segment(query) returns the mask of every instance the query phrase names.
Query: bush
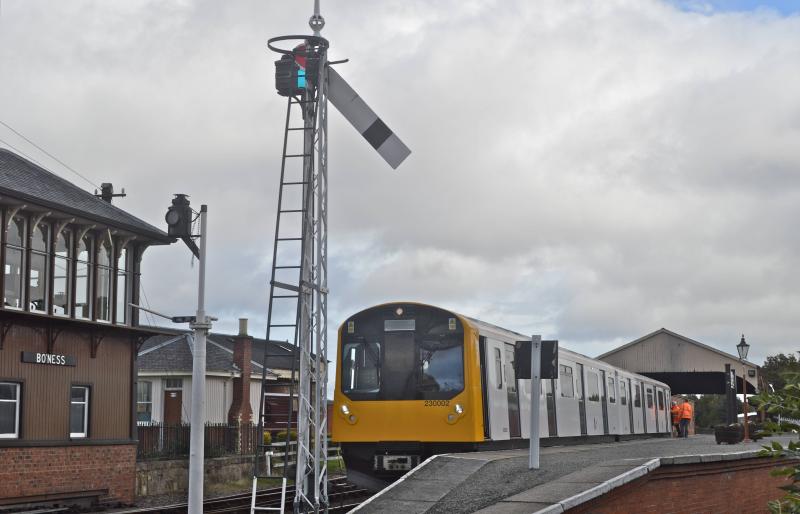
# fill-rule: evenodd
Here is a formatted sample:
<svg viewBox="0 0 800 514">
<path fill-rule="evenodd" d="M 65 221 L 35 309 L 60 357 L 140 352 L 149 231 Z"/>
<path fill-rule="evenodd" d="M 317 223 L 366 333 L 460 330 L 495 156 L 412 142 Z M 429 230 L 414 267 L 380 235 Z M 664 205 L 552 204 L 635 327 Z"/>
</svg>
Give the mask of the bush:
<svg viewBox="0 0 800 514">
<path fill-rule="evenodd" d="M 275 434 L 274 441 L 279 442 L 285 442 L 286 440 L 287 435 L 287 431 L 283 430 L 284 431 L 280 431 Z M 297 432 L 293 430 L 289 432 L 289 436 L 290 440 L 296 440 L 297 436 Z"/>
<path fill-rule="evenodd" d="M 263 443 L 266 447 L 266 445 L 270 445 L 272 442 L 272 436 L 270 432 L 266 430 L 263 434 Z"/>
<path fill-rule="evenodd" d="M 794 419 L 800 418 L 800 373 L 784 373 L 785 385 L 781 390 L 774 392 L 765 391 L 751 399 L 754 406 L 765 410 L 769 415 L 779 415 Z M 770 511 L 774 513 L 800 513 L 800 463 L 785 467 L 772 471 L 773 476 L 784 476 L 791 477 L 792 483 L 780 488 L 788 492 L 781 500 L 769 502 Z M 786 448 L 776 441 L 772 441 L 770 445 L 764 445 L 760 454 L 764 456 L 785 457 L 800 459 L 800 443 L 792 440 Z M 780 424 L 768 422 L 765 426 L 763 433 L 767 435 L 774 433 L 790 431 L 796 432 L 800 427 L 792 423 L 784 423 Z"/>
</svg>

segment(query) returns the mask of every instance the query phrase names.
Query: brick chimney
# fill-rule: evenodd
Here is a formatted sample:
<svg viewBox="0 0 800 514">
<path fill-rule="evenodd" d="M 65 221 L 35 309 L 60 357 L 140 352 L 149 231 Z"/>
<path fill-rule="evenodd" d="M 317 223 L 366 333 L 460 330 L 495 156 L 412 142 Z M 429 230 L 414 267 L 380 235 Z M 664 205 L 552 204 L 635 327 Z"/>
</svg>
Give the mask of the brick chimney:
<svg viewBox="0 0 800 514">
<path fill-rule="evenodd" d="M 234 340 L 233 357 L 234 364 L 240 369 L 241 373 L 239 377 L 233 379 L 232 404 L 228 414 L 228 422 L 232 424 L 243 423 L 250 423 L 252 420 L 252 409 L 250 403 L 250 385 L 252 369 L 251 359 L 252 357 L 252 338 L 247 333 L 247 319 L 242 317 L 239 321 L 239 333 Z"/>
</svg>

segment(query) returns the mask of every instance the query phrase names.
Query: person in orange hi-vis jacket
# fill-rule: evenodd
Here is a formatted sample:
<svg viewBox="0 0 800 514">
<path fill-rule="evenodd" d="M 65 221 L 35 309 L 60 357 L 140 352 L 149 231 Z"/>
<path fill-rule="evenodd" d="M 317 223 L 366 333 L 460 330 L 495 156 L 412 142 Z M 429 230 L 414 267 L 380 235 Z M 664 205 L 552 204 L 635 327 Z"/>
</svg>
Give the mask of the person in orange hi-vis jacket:
<svg viewBox="0 0 800 514">
<path fill-rule="evenodd" d="M 693 407 L 687 398 L 683 402 L 680 406 L 681 411 L 680 428 L 680 435 L 685 438 L 689 437 L 688 436 L 688 430 L 689 424 L 693 417 Z"/>
<path fill-rule="evenodd" d="M 681 408 L 674 399 L 671 403 L 671 416 L 672 424 L 674 432 L 677 436 L 680 436 L 680 426 L 681 412 Z"/>
</svg>

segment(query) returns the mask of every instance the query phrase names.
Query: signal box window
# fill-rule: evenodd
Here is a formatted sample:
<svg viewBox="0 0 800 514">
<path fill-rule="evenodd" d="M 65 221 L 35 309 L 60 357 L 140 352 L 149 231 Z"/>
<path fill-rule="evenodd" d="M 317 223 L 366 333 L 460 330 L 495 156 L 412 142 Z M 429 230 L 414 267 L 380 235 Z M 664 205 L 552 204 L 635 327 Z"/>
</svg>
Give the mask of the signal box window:
<svg viewBox="0 0 800 514">
<path fill-rule="evenodd" d="M 18 215 L 8 221 L 6 234 L 4 276 L 4 289 L 3 306 L 13 308 L 23 308 L 23 285 L 24 267 L 26 228 L 25 218 Z"/>
<path fill-rule="evenodd" d="M 379 343 L 358 342 L 345 344 L 343 350 L 342 375 L 342 392 L 346 394 L 352 392 L 373 393 L 378 392 L 380 385 L 380 367 L 381 347 Z"/>
<path fill-rule="evenodd" d="M 588 400 L 594 402 L 600 402 L 599 389 L 599 378 L 597 373 L 592 371 L 588 371 L 587 376 Z"/>
<path fill-rule="evenodd" d="M 71 389 L 70 414 L 70 437 L 75 438 L 85 438 L 88 434 L 88 421 L 89 399 L 89 388 L 84 386 L 73 386 Z"/>
<path fill-rule="evenodd" d="M 0 439 L 13 439 L 19 437 L 20 388 L 19 383 L 0 382 Z"/>
<path fill-rule="evenodd" d="M 564 365 L 560 365 L 559 370 L 561 390 L 561 397 L 572 398 L 574 397 L 574 392 L 573 371 L 572 367 Z"/>
</svg>

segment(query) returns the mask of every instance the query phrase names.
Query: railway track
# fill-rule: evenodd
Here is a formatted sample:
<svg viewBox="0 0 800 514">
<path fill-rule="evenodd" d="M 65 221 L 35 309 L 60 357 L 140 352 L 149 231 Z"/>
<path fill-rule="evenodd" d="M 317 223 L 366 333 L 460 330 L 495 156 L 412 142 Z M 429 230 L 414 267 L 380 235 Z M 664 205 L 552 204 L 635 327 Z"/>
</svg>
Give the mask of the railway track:
<svg viewBox="0 0 800 514">
<path fill-rule="evenodd" d="M 349 483 L 344 477 L 328 480 L 329 513 L 342 513 L 347 512 L 357 506 L 371 494 L 367 491 Z M 204 514 L 241 513 L 249 513 L 251 498 L 250 492 L 208 499 L 204 501 Z M 151 507 L 136 508 L 113 511 L 113 514 L 173 514 L 186 513 L 188 506 L 186 502 L 176 504 Z M 257 492 L 256 501 L 257 506 L 268 507 L 279 507 L 281 497 L 281 487 L 262 490 Z M 287 485 L 286 495 L 285 512 L 292 512 L 295 488 Z"/>
</svg>

